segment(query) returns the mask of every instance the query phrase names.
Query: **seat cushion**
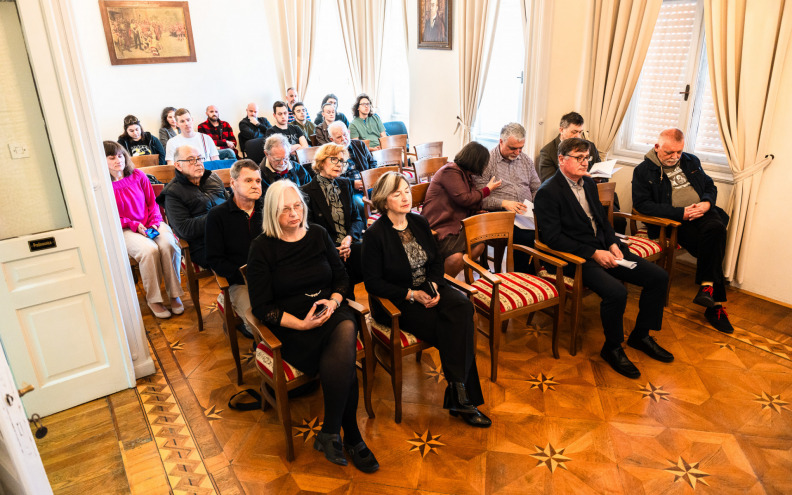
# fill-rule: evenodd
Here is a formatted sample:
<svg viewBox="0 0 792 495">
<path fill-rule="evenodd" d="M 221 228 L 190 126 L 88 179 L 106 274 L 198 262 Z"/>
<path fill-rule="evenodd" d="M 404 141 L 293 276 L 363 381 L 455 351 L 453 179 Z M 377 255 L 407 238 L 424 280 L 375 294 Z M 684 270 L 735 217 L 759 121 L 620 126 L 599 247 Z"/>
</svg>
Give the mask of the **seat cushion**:
<svg viewBox="0 0 792 495">
<path fill-rule="evenodd" d="M 273 368 L 274 362 L 272 350 L 262 342 L 257 345 L 256 352 L 256 366 L 271 378 L 273 377 Z M 283 369 L 287 381 L 291 381 L 298 377 L 303 375 L 303 372 L 297 369 L 283 360 Z"/>
<path fill-rule="evenodd" d="M 217 307 L 221 314 L 225 315 L 225 306 L 224 293 L 220 292 L 217 297 Z"/>
<path fill-rule="evenodd" d="M 542 278 L 550 281 L 555 284 L 556 277 L 555 272 L 550 272 L 543 268 L 537 275 Z M 570 277 L 564 276 L 564 284 L 567 291 L 572 291 L 574 283 L 574 278 Z"/>
<path fill-rule="evenodd" d="M 357 335 L 356 346 L 356 351 L 360 351 L 364 349 L 364 346 L 359 334 Z"/>
<path fill-rule="evenodd" d="M 629 248 L 630 252 L 642 258 L 646 258 L 662 252 L 662 246 L 657 242 L 646 237 L 636 236 L 628 236 Z"/>
<path fill-rule="evenodd" d="M 197 273 L 204 271 L 205 269 L 197 264 L 193 262 L 192 261 L 193 270 L 196 274 Z M 181 259 L 181 267 L 185 272 L 186 274 L 187 269 L 186 260 L 183 256 Z"/>
<path fill-rule="evenodd" d="M 495 274 L 501 279 L 499 294 L 500 311 L 505 312 L 536 304 L 559 296 L 554 285 L 537 276 L 516 272 Z M 474 303 L 484 309 L 490 308 L 493 285 L 484 279 L 480 278 L 472 284 L 478 291 L 474 298 Z"/>
<path fill-rule="evenodd" d="M 369 318 L 369 319 L 373 333 L 381 340 L 385 342 L 390 342 L 391 336 L 391 327 L 388 325 L 382 325 L 374 320 L 373 318 Z M 402 348 L 404 348 L 421 342 L 421 340 L 406 331 L 400 329 L 400 339 Z"/>
</svg>

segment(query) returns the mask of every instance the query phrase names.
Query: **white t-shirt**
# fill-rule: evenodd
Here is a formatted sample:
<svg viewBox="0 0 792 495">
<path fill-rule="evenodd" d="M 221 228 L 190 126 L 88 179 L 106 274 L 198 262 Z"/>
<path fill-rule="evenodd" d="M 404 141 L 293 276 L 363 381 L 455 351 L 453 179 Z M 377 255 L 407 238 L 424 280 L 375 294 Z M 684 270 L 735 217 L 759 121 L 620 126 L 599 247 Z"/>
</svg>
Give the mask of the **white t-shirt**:
<svg viewBox="0 0 792 495">
<path fill-rule="evenodd" d="M 187 145 L 192 146 L 200 152 L 204 161 L 210 161 L 211 157 L 218 156 L 219 153 L 212 139 L 205 134 L 197 133 L 192 137 L 188 138 L 181 134 L 175 136 L 170 138 L 167 143 L 165 160 L 173 162 L 175 153 L 179 147 Z"/>
</svg>

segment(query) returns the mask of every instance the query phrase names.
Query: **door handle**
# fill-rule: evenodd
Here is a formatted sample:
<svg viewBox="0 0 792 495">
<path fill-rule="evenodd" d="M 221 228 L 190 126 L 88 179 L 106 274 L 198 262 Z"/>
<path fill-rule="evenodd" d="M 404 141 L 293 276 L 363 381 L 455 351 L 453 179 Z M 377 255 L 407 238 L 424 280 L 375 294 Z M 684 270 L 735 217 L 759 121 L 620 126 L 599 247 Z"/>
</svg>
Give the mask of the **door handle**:
<svg viewBox="0 0 792 495">
<path fill-rule="evenodd" d="M 23 388 L 19 389 L 18 390 L 18 395 L 21 397 L 35 389 L 34 386 L 28 384 L 24 384 Z"/>
</svg>

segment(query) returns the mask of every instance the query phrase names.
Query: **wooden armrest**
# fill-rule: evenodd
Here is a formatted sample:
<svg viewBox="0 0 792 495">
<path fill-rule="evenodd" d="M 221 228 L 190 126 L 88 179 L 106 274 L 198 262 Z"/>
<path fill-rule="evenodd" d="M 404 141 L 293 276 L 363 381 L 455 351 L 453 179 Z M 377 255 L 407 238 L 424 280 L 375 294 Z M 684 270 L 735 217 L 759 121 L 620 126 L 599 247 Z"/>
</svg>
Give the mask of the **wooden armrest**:
<svg viewBox="0 0 792 495">
<path fill-rule="evenodd" d="M 444 279 L 449 283 L 465 293 L 469 296 L 472 296 L 478 293 L 478 290 L 470 285 L 455 278 L 454 278 L 447 274 L 444 274 Z"/>
<path fill-rule="evenodd" d="M 635 221 L 639 221 L 647 224 L 656 225 L 664 227 L 677 227 L 681 225 L 680 222 L 669 219 L 658 217 L 648 216 L 637 213 L 615 212 L 613 212 L 614 217 L 619 217 Z"/>
<path fill-rule="evenodd" d="M 376 298 L 380 303 L 391 318 L 397 317 L 401 315 L 400 311 L 389 299 L 377 296 Z"/>
<path fill-rule="evenodd" d="M 226 278 L 219 275 L 213 270 L 211 271 L 214 275 L 217 283 L 221 291 L 228 289 L 231 286 Z"/>
<path fill-rule="evenodd" d="M 568 263 L 550 255 L 536 250 L 527 246 L 517 244 L 513 244 L 514 249 L 536 257 L 541 260 L 545 262 L 553 265 L 560 268 L 566 267 Z"/>
<path fill-rule="evenodd" d="M 487 270 L 483 267 L 474 261 L 473 262 L 467 254 L 463 254 L 463 260 L 464 264 L 479 274 L 481 278 L 483 278 L 489 282 L 494 285 L 501 283 L 501 279 Z"/>
<path fill-rule="evenodd" d="M 357 314 L 364 316 L 368 314 L 369 310 L 359 303 L 351 299 L 347 299 L 347 303 L 350 308 Z"/>
<path fill-rule="evenodd" d="M 274 335 L 268 327 L 252 314 L 252 308 L 248 308 L 245 315 L 247 321 L 258 333 L 265 345 L 271 349 L 274 354 L 277 349 L 279 353 L 282 344 L 278 338 Z"/>
<path fill-rule="evenodd" d="M 182 251 L 189 249 L 189 243 L 183 239 L 179 238 L 178 241 L 179 241 L 179 245 Z"/>
<path fill-rule="evenodd" d="M 362 199 L 363 203 L 367 205 L 373 209 L 375 209 L 375 207 L 372 201 L 368 198 L 363 197 Z"/>
<path fill-rule="evenodd" d="M 406 151 L 405 154 L 407 156 L 411 156 L 416 158 L 417 160 L 417 153 L 413 152 Z"/>
<path fill-rule="evenodd" d="M 561 251 L 557 251 L 552 249 L 548 246 L 539 240 L 535 240 L 535 247 L 539 249 L 559 258 L 569 263 L 580 265 L 584 264 L 586 260 L 573 254 Z"/>
</svg>

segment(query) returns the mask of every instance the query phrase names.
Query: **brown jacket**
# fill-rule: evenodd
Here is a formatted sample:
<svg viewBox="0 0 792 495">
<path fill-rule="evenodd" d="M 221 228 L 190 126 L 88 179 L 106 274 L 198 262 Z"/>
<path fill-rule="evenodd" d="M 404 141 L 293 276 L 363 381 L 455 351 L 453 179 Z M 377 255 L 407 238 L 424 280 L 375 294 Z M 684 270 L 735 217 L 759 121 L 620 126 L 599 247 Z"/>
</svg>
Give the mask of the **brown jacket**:
<svg viewBox="0 0 792 495">
<path fill-rule="evenodd" d="M 449 162 L 438 170 L 433 177 L 427 192 L 422 214 L 429 222 L 432 229 L 437 231 L 440 241 L 449 235 L 457 235 L 461 228 L 461 221 L 480 209 L 482 199 L 489 195 L 489 189 L 485 187 L 481 190 L 477 190 L 474 185 L 470 174 L 462 169 L 455 163 Z"/>
</svg>

